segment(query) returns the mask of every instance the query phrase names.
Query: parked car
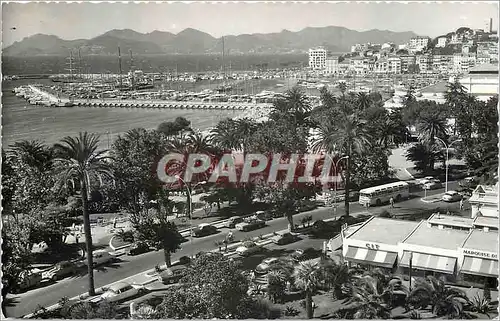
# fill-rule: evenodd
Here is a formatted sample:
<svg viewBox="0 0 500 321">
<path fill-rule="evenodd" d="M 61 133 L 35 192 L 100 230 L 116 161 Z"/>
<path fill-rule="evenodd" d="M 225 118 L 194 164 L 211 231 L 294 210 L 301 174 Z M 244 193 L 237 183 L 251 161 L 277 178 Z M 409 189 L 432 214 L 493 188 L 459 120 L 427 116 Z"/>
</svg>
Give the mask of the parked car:
<svg viewBox="0 0 500 321">
<path fill-rule="evenodd" d="M 461 181 L 459 182 L 459 186 L 463 188 L 467 188 L 474 189 L 478 184 L 478 179 L 475 177 L 466 177 Z"/>
<path fill-rule="evenodd" d="M 269 270 L 273 264 L 278 262 L 278 258 L 272 257 L 271 257 L 263 260 L 255 269 L 255 273 L 260 274 L 266 274 Z"/>
<path fill-rule="evenodd" d="M 268 221 L 274 219 L 274 215 L 271 212 L 267 211 L 268 212 L 262 211 L 257 211 L 255 215 L 255 219 L 256 218 L 263 221 Z"/>
<path fill-rule="evenodd" d="M 192 235 L 195 237 L 202 237 L 214 234 L 218 231 L 216 227 L 207 223 L 202 223 L 197 227 L 192 230 Z"/>
<path fill-rule="evenodd" d="M 317 208 L 317 204 L 313 202 L 308 203 L 304 204 L 303 204 L 299 206 L 296 210 L 297 213 L 310 211 L 315 209 Z"/>
<path fill-rule="evenodd" d="M 311 248 L 302 249 L 298 249 L 293 253 L 291 254 L 291 258 L 296 262 L 304 261 L 316 258 L 320 256 L 321 251 L 317 249 L 310 247 Z"/>
<path fill-rule="evenodd" d="M 145 242 L 138 242 L 133 244 L 132 244 L 127 254 L 130 255 L 136 255 L 144 253 L 149 252 L 150 248 L 149 244 L 148 244 Z"/>
<path fill-rule="evenodd" d="M 264 227 L 266 225 L 265 221 L 258 219 L 253 218 L 249 218 L 244 220 L 244 222 L 239 223 L 235 225 L 235 228 L 240 231 L 248 231 Z"/>
<path fill-rule="evenodd" d="M 113 262 L 116 260 L 116 257 L 108 252 L 103 250 L 97 250 L 99 251 L 95 251 L 92 253 L 93 259 L 93 265 L 96 266 Z M 86 260 L 85 263 L 86 265 Z"/>
<path fill-rule="evenodd" d="M 180 279 L 186 275 L 187 271 L 187 270 L 186 266 L 182 265 L 174 265 L 176 266 L 172 266 L 159 274 L 158 280 L 164 284 L 170 284 L 177 283 Z"/>
<path fill-rule="evenodd" d="M 63 261 L 56 264 L 51 268 L 48 270 L 43 272 L 42 274 L 42 278 L 45 279 L 55 281 L 59 280 L 67 276 L 73 275 L 76 271 L 77 268 L 75 264 L 71 262 L 67 261 Z"/>
<path fill-rule="evenodd" d="M 13 293 L 14 293 L 38 286 L 42 281 L 42 272 L 24 271 L 20 273 L 20 280 L 18 288 L 13 291 Z"/>
<path fill-rule="evenodd" d="M 142 286 L 126 283 L 128 282 L 119 282 L 110 286 L 100 297 L 101 300 L 106 300 L 110 302 L 117 302 L 125 300 L 143 294 L 147 291 Z"/>
<path fill-rule="evenodd" d="M 430 190 L 442 188 L 442 183 L 438 180 L 434 180 L 429 182 L 428 182 L 423 185 L 423 189 L 428 190 Z"/>
<path fill-rule="evenodd" d="M 251 241 L 247 241 L 243 242 L 241 246 L 240 246 L 236 249 L 236 253 L 241 256 L 247 256 L 256 253 L 260 252 L 263 248 L 256 244 L 255 242 Z"/>
<path fill-rule="evenodd" d="M 298 235 L 289 233 L 285 233 L 281 234 L 278 234 L 276 235 L 271 238 L 272 242 L 279 245 L 283 245 L 292 243 L 297 241 L 301 239 Z"/>
<path fill-rule="evenodd" d="M 245 220 L 241 217 L 235 216 L 232 217 L 231 216 L 227 222 L 226 221 L 225 227 L 230 228 L 234 228 L 236 224 L 243 222 Z"/>
<path fill-rule="evenodd" d="M 464 197 L 456 191 L 447 191 L 442 197 L 442 201 L 447 202 L 454 202 L 459 201 Z"/>
<path fill-rule="evenodd" d="M 435 178 L 431 176 L 426 176 L 426 177 L 418 179 L 417 182 L 419 185 L 423 185 L 430 182 L 435 180 Z"/>
</svg>

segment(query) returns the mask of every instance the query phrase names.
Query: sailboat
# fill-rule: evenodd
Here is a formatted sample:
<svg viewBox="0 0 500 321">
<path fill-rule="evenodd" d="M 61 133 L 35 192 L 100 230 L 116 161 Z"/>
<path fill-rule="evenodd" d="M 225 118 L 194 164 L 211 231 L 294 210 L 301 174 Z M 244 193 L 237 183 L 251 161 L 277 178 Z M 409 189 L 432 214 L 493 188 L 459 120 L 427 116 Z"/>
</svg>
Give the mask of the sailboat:
<svg viewBox="0 0 500 321">
<path fill-rule="evenodd" d="M 225 46 L 224 37 L 222 37 L 222 64 L 221 68 L 223 73 L 223 84 L 215 89 L 217 90 L 216 91 L 220 93 L 225 93 L 233 89 L 231 85 L 226 85 L 225 80 L 226 82 L 227 76 L 226 78 L 225 65 L 224 59 L 225 57 Z"/>
</svg>

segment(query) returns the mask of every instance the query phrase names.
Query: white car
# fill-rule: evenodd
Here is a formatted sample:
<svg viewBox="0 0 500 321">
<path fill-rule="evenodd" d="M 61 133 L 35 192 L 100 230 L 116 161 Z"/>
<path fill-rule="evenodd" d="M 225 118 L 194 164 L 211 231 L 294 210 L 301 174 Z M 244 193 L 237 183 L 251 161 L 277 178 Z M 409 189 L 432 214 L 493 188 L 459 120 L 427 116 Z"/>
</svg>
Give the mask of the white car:
<svg viewBox="0 0 500 321">
<path fill-rule="evenodd" d="M 241 246 L 240 246 L 236 249 L 236 253 L 241 256 L 247 256 L 258 252 L 262 250 L 262 247 L 258 246 L 255 242 L 251 241 L 247 241 L 243 242 Z"/>
<path fill-rule="evenodd" d="M 96 266 L 113 262 L 116 260 L 116 257 L 108 252 L 103 250 L 97 250 L 99 251 L 95 251 L 92 253 L 93 259 L 93 265 Z"/>
<path fill-rule="evenodd" d="M 441 197 L 442 201 L 447 202 L 452 202 L 459 201 L 462 199 L 462 195 L 460 194 L 456 191 L 448 191 Z"/>
<path fill-rule="evenodd" d="M 430 181 L 426 183 L 423 185 L 423 189 L 428 190 L 430 190 L 442 188 L 442 184 L 439 180 L 435 179 L 435 180 Z"/>
<path fill-rule="evenodd" d="M 100 300 L 106 300 L 110 302 L 116 302 L 128 299 L 145 293 L 145 289 L 141 286 L 124 282 L 119 282 L 112 285 L 100 296 Z"/>
<path fill-rule="evenodd" d="M 424 185 L 435 180 L 435 178 L 431 176 L 428 176 L 417 180 L 417 183 L 421 185 Z"/>
<path fill-rule="evenodd" d="M 265 221 L 259 219 L 253 218 L 249 218 L 242 222 L 235 225 L 235 228 L 240 231 L 248 231 L 260 228 L 265 226 L 266 225 Z"/>
</svg>

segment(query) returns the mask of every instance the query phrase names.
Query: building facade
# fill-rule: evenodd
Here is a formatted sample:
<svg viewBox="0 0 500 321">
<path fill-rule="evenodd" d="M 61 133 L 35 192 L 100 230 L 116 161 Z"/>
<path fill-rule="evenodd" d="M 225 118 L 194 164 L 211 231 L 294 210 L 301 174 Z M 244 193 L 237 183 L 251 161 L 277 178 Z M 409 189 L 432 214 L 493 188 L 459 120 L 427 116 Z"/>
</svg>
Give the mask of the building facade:
<svg viewBox="0 0 500 321">
<path fill-rule="evenodd" d="M 436 47 L 445 47 L 447 45 L 448 39 L 445 37 L 442 37 L 438 38 L 437 42 Z"/>
<path fill-rule="evenodd" d="M 498 198 L 499 194 L 498 183 L 494 186 L 478 185 L 474 191 L 469 201 L 471 208 L 471 218 L 482 217 L 499 217 L 498 204 Z"/>
<path fill-rule="evenodd" d="M 309 49 L 309 67 L 313 70 L 324 70 L 326 66 L 326 64 L 327 50 L 323 47 L 316 47 L 318 48 L 313 48 Z"/>
</svg>

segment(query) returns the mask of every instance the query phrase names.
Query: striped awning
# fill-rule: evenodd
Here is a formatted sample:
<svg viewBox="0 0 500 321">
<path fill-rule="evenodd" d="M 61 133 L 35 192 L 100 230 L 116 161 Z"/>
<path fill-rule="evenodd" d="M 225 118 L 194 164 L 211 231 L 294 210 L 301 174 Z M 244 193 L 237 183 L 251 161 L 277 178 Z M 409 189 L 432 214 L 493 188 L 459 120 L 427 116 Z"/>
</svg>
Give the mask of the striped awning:
<svg viewBox="0 0 500 321">
<path fill-rule="evenodd" d="M 413 252 L 412 264 L 412 268 L 417 269 L 423 270 L 427 270 L 439 272 L 450 274 L 454 274 L 457 259 L 450 257 L 419 253 Z M 404 251 L 403 256 L 399 264 L 400 266 L 405 267 L 409 267 L 410 252 Z"/>
<path fill-rule="evenodd" d="M 498 260 L 495 260 L 480 258 L 465 256 L 463 264 L 460 272 L 469 274 L 485 276 L 490 277 L 497 277 L 497 279 L 499 275 L 498 264 Z"/>
<path fill-rule="evenodd" d="M 389 252 L 377 250 L 372 250 L 367 248 L 363 248 L 348 246 L 348 250 L 344 258 L 346 260 L 352 262 L 373 265 L 389 268 L 392 268 L 395 262 L 397 256 L 397 252 Z"/>
</svg>

